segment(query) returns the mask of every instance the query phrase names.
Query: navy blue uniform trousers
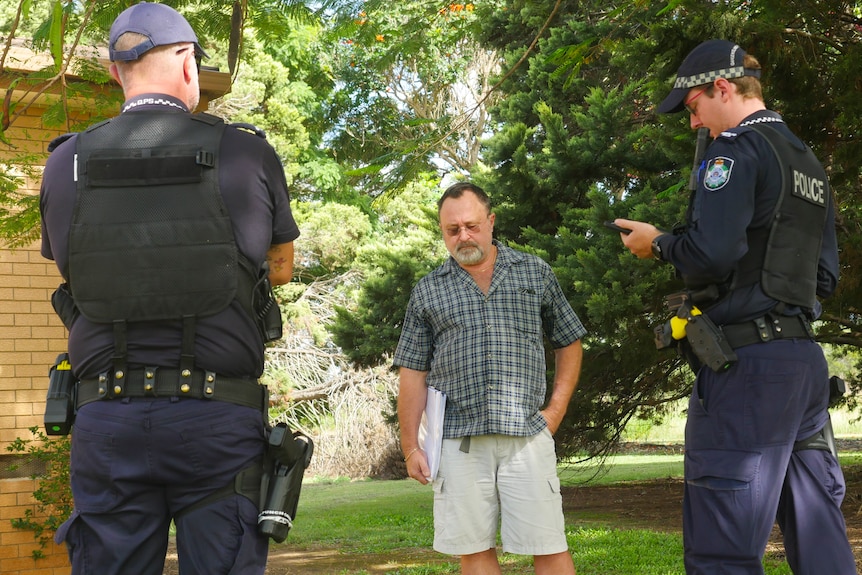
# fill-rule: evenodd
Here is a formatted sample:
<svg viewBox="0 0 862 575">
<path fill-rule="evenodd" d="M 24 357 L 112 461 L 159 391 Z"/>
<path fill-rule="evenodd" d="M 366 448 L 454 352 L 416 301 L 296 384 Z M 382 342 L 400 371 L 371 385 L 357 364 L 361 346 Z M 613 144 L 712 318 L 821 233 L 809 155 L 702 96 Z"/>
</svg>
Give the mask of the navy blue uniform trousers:
<svg viewBox="0 0 862 575">
<path fill-rule="evenodd" d="M 95 401 L 81 408 L 72 431 L 71 483 L 75 506 L 72 517 L 58 529 L 55 541 L 66 542 L 74 575 L 162 575 L 171 521 L 178 512 L 232 482 L 237 473 L 262 458 L 265 445 L 265 426 L 262 411 L 218 401 L 162 398 Z M 236 494 L 180 515 L 175 521 L 179 567 L 181 575 L 245 575 L 264 574 L 269 540 L 257 532 L 258 503 Z"/>
<path fill-rule="evenodd" d="M 690 401 L 685 435 L 684 548 L 685 567 L 687 575 L 763 575 L 762 557 L 776 518 L 782 528 L 788 561 L 795 575 L 853 575 L 857 573 L 840 508 L 845 489 L 844 477 L 835 458 L 826 450 L 793 451 L 794 442 L 814 435 L 826 424 L 828 416 L 828 369 L 821 347 L 810 340 L 778 340 L 737 348 L 738 361 L 729 370 L 718 374 L 706 367 L 700 369 Z"/>
</svg>

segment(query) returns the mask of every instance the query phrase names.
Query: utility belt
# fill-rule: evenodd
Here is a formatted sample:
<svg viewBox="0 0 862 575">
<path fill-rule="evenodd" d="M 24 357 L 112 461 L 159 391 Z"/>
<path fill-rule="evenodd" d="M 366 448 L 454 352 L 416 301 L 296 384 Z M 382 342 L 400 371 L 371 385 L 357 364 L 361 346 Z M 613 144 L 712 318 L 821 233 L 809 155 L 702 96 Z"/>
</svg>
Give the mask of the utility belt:
<svg viewBox="0 0 862 575">
<path fill-rule="evenodd" d="M 684 291 L 666 296 L 665 301 L 667 308 L 675 313 L 675 317 L 654 329 L 654 336 L 657 349 L 664 349 L 675 345 L 680 353 L 686 360 L 694 373 L 698 372 L 701 366 L 706 365 L 718 373 L 727 369 L 737 360 L 735 349 L 755 343 L 762 343 L 780 339 L 800 338 L 813 339 L 814 335 L 808 320 L 805 316 L 783 316 L 770 313 L 748 322 L 717 326 L 694 305 L 692 292 Z"/>
<path fill-rule="evenodd" d="M 95 401 L 128 398 L 172 397 L 217 400 L 266 411 L 268 404 L 268 394 L 266 386 L 261 385 L 254 379 L 239 378 L 222 376 L 210 371 L 149 367 L 118 372 L 119 376 L 103 373 L 98 378 L 80 380 L 77 387 L 77 408 Z"/>
<path fill-rule="evenodd" d="M 813 339 L 814 335 L 809 320 L 802 315 L 792 316 L 778 316 L 766 315 L 747 322 L 732 324 L 722 325 L 721 329 L 730 346 L 734 349 L 756 343 L 761 343 L 779 339 L 791 339 L 796 338 Z"/>
<path fill-rule="evenodd" d="M 267 415 L 268 397 L 267 388 L 252 379 L 223 377 L 209 371 L 151 367 L 117 372 L 112 376 L 105 372 L 97 378 L 75 381 L 67 353 L 61 353 L 49 372 L 49 385 L 44 422 L 47 435 L 67 435 L 73 426 L 77 408 L 96 401 L 126 398 L 181 397 L 217 400 L 260 409 Z M 292 431 L 284 422 L 272 427 L 267 426 L 267 446 L 264 457 L 238 473 L 229 484 L 178 512 L 177 517 L 236 494 L 246 497 L 259 507 L 258 531 L 279 543 L 285 540 L 296 516 L 303 477 L 312 457 L 314 446 L 310 437 L 298 431 Z"/>
</svg>

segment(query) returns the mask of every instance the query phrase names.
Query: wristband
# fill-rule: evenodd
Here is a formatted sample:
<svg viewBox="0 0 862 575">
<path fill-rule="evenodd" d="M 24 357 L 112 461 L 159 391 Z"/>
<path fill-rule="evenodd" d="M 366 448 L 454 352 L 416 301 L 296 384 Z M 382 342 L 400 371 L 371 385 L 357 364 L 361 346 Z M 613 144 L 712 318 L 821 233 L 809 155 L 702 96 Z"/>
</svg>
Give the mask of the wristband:
<svg viewBox="0 0 862 575">
<path fill-rule="evenodd" d="M 421 449 L 417 447 L 410 451 L 404 458 L 404 462 L 407 462 L 412 455 L 416 452 L 420 450 Z"/>
</svg>

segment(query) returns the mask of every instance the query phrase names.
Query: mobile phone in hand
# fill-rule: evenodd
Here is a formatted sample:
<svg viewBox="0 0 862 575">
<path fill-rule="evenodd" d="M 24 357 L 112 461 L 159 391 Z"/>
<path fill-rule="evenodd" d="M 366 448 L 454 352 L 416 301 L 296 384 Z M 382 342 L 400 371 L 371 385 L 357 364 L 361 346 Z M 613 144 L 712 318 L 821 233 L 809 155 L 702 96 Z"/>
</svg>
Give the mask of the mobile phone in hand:
<svg viewBox="0 0 862 575">
<path fill-rule="evenodd" d="M 631 231 L 630 229 L 622 227 L 616 224 L 612 221 L 606 221 L 602 224 L 611 230 L 625 234 L 629 234 Z"/>
</svg>

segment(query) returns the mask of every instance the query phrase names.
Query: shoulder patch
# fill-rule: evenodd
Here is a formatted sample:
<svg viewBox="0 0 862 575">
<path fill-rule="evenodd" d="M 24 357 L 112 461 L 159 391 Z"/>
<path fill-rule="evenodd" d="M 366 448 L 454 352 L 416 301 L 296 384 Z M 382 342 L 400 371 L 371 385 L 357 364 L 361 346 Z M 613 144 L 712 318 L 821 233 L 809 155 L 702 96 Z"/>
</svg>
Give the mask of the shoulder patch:
<svg viewBox="0 0 862 575">
<path fill-rule="evenodd" d="M 266 139 L 265 131 L 251 124 L 245 123 L 231 123 L 230 126 L 249 132 L 258 136 L 264 139 Z"/>
<path fill-rule="evenodd" d="M 709 191 L 715 191 L 720 189 L 725 186 L 730 179 L 733 166 L 735 160 L 725 157 L 720 156 L 710 159 L 706 166 L 703 182 L 705 187 Z"/>
</svg>

